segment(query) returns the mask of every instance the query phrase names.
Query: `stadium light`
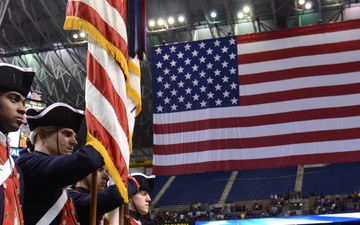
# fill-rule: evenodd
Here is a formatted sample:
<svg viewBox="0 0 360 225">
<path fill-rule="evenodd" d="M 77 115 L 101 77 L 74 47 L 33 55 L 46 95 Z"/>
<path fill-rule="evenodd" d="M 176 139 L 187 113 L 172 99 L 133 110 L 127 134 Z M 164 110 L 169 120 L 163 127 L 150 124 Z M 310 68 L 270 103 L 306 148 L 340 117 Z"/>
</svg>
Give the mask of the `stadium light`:
<svg viewBox="0 0 360 225">
<path fill-rule="evenodd" d="M 175 23 L 174 17 L 169 17 L 168 20 L 168 24 L 174 24 L 174 21 Z"/>
<path fill-rule="evenodd" d="M 159 18 L 157 22 L 158 26 L 163 26 L 164 24 L 164 20 L 161 18 Z"/>
<path fill-rule="evenodd" d="M 151 21 L 150 19 L 148 23 L 150 27 L 154 27 L 155 26 L 155 22 L 152 18 Z"/>
<path fill-rule="evenodd" d="M 244 6 L 243 11 L 243 12 L 247 14 L 248 13 L 250 12 L 250 7 L 248 6 Z"/>
<path fill-rule="evenodd" d="M 182 23 L 185 21 L 185 17 L 183 16 L 179 16 L 178 19 L 179 22 Z"/>
<path fill-rule="evenodd" d="M 69 43 L 74 44 L 82 44 L 87 43 L 87 37 L 85 32 L 83 31 L 71 31 L 68 36 L 68 39 Z"/>
</svg>

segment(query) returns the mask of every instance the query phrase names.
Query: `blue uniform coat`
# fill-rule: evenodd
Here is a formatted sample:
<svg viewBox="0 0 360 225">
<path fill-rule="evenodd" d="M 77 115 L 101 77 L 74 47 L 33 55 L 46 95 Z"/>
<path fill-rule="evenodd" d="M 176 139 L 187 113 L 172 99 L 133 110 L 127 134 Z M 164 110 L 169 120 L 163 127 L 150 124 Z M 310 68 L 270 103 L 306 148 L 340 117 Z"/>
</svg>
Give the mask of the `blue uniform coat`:
<svg viewBox="0 0 360 225">
<path fill-rule="evenodd" d="M 50 156 L 41 152 L 34 151 L 33 153 L 30 153 L 24 149 L 20 153 L 17 163 L 23 172 L 25 187 L 25 194 L 23 208 L 24 219 L 26 225 L 35 225 L 42 217 L 53 205 L 60 196 L 63 188 L 73 184 L 82 179 L 92 172 L 104 165 L 103 157 L 91 146 L 84 146 L 71 155 Z M 50 225 L 60 225 L 61 212 L 58 215 Z"/>
<path fill-rule="evenodd" d="M 119 207 L 124 204 L 124 200 L 115 184 L 110 186 L 104 189 L 104 191 L 97 191 L 97 207 L 96 211 L 98 220 L 100 220 L 103 215 Z M 81 225 L 85 225 L 90 224 L 90 209 L 91 197 L 90 190 L 82 187 L 76 187 L 75 190 L 70 189 L 69 192 L 70 197 L 72 198 L 75 204 L 76 209 L 78 217 L 78 221 Z M 128 198 L 130 198 L 136 193 L 138 188 L 136 183 L 132 179 L 128 179 Z"/>
<path fill-rule="evenodd" d="M 121 196 L 116 186 L 112 185 L 100 192 L 99 190 L 97 193 L 97 207 L 96 212 L 98 220 L 100 220 L 104 214 L 113 210 L 119 207 L 124 203 L 124 199 Z M 85 225 L 90 224 L 90 207 L 91 197 L 90 190 L 81 187 L 74 190 L 69 189 L 69 194 L 73 200 L 75 204 L 76 210 L 78 217 L 78 221 L 81 225 Z"/>
</svg>

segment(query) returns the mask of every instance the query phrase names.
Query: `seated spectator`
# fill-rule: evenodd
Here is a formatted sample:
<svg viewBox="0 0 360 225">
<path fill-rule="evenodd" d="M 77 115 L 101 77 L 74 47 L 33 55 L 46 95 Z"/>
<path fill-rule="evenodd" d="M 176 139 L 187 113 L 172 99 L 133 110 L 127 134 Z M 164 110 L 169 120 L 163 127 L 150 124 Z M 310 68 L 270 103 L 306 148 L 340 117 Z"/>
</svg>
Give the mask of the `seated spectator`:
<svg viewBox="0 0 360 225">
<path fill-rule="evenodd" d="M 242 207 L 242 211 L 246 211 L 246 206 L 244 204 Z"/>
<path fill-rule="evenodd" d="M 259 210 L 259 206 L 257 202 L 255 202 L 253 208 L 254 211 L 258 211 Z"/>
<path fill-rule="evenodd" d="M 234 206 L 231 202 L 230 207 L 230 212 L 234 212 Z"/>
<path fill-rule="evenodd" d="M 237 204 L 236 202 L 235 206 L 235 210 L 236 212 L 240 212 L 241 211 L 241 207 L 238 202 Z"/>
<path fill-rule="evenodd" d="M 246 211 L 246 215 L 249 216 L 251 216 L 253 212 L 252 208 L 250 206 Z"/>
</svg>

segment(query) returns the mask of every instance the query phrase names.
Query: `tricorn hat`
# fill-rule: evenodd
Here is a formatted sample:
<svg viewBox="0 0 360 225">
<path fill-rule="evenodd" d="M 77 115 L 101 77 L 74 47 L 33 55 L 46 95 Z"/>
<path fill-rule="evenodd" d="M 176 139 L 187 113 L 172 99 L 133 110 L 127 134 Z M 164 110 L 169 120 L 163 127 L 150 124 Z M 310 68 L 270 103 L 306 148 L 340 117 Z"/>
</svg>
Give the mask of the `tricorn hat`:
<svg viewBox="0 0 360 225">
<path fill-rule="evenodd" d="M 26 118 L 29 125 L 31 132 L 38 127 L 51 126 L 56 126 L 70 128 L 76 133 L 78 133 L 82 121 L 84 117 L 84 111 L 76 109 L 65 103 L 58 102 L 50 105 L 44 109 L 39 111 L 33 108 L 27 109 L 26 114 Z"/>
<path fill-rule="evenodd" d="M 130 176 L 134 177 L 140 185 L 139 190 L 144 190 L 149 192 L 150 194 L 153 189 L 155 176 L 156 175 L 150 175 L 148 176 L 144 174 L 140 173 L 131 173 Z"/>
<path fill-rule="evenodd" d="M 6 90 L 19 92 L 22 96 L 26 97 L 28 94 L 30 90 L 33 79 L 35 75 L 35 68 L 24 68 L 20 67 L 10 64 L 4 63 L 0 63 L 0 88 L 2 88 Z"/>
</svg>

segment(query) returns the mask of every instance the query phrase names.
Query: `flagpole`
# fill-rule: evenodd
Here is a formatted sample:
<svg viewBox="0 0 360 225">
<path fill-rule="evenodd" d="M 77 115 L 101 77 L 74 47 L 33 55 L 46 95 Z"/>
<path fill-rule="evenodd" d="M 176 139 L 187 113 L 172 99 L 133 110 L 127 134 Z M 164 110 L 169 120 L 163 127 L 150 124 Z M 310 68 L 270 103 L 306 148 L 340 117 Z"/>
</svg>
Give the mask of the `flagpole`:
<svg viewBox="0 0 360 225">
<path fill-rule="evenodd" d="M 91 194 L 90 211 L 90 225 L 96 225 L 96 217 L 97 193 L 97 171 L 93 171 L 91 175 Z"/>
<path fill-rule="evenodd" d="M 129 213 L 128 204 L 130 203 L 124 203 L 124 225 L 130 225 L 131 223 Z"/>
<path fill-rule="evenodd" d="M 124 209 L 124 205 L 121 205 L 119 209 L 119 225 L 125 225 L 125 216 Z"/>
</svg>

